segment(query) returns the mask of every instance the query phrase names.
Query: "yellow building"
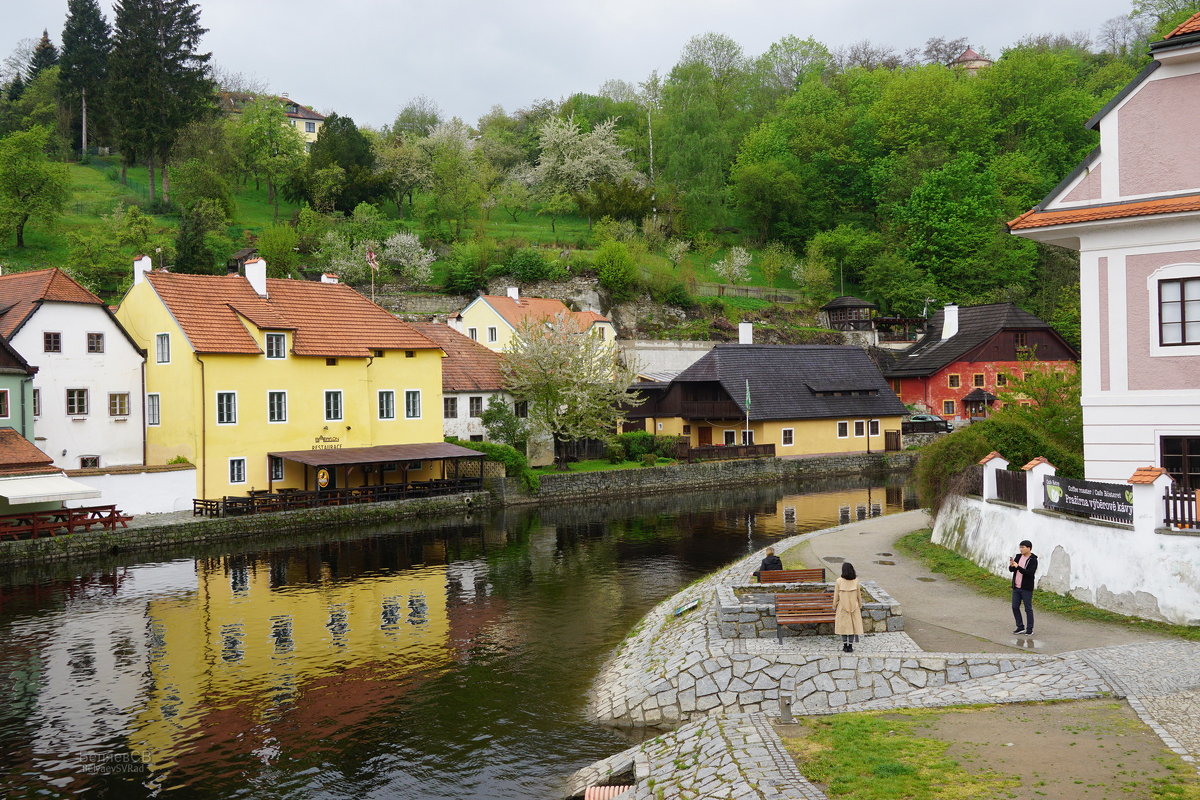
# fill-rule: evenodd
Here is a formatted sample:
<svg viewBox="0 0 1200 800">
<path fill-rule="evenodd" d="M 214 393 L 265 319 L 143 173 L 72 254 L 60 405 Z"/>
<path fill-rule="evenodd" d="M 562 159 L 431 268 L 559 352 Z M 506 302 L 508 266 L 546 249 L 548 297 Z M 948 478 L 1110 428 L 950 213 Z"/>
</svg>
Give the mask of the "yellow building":
<svg viewBox="0 0 1200 800">
<path fill-rule="evenodd" d="M 685 436 L 692 447 L 774 444 L 776 456 L 871 452 L 900 448 L 901 419 L 908 412 L 863 349 L 851 346 L 720 344 L 668 383 L 650 383 L 643 393 L 647 402 L 625 414 L 632 422 L 644 421 L 645 430 L 654 434 Z"/>
<path fill-rule="evenodd" d="M 451 325 L 469 338 L 496 352 L 503 352 L 520 329 L 531 322 L 549 321 L 561 314 L 575 322 L 581 332 L 596 336 L 616 347 L 616 330 L 612 322 L 598 313 L 590 311 L 572 312 L 562 301 L 555 299 L 521 297 L 517 288 L 510 288 L 506 296 L 481 295 L 473 300 L 451 320 Z"/>
<path fill-rule="evenodd" d="M 310 151 L 312 145 L 317 139 L 326 117 L 310 107 L 302 105 L 291 99 L 285 95 L 273 97 L 282 107 L 289 125 L 297 129 L 304 138 L 306 152 Z M 244 106 L 261 96 L 250 93 L 238 92 L 221 92 L 219 96 L 219 104 L 227 113 L 238 114 Z"/>
<path fill-rule="evenodd" d="M 213 750 L 234 747 L 247 754 L 271 743 L 290 751 L 308 741 L 341 736 L 370 720 L 455 656 L 447 594 L 447 566 L 431 565 L 418 569 L 377 572 L 349 579 L 330 573 L 328 564 L 315 565 L 291 561 L 259 561 L 233 558 L 197 561 L 195 590 L 150 600 L 145 613 L 148 636 L 147 698 L 132 727 L 131 748 L 153 771 L 169 767 L 186 770 L 203 764 Z"/>
<path fill-rule="evenodd" d="M 427 443 L 419 448 L 434 460 L 436 447 L 442 447 L 441 348 L 346 285 L 266 278 L 266 263 L 259 258 L 245 264 L 246 275 L 190 275 L 151 271 L 148 257 L 136 262 L 134 282 L 115 315 L 147 355 L 145 384 L 147 464 L 162 464 L 181 456 L 197 466 L 196 497 L 213 498 L 270 489 L 355 487 L 398 479 L 440 477 L 438 461 L 398 461 L 396 445 Z M 347 448 L 364 458 L 345 458 Z M 380 448 L 377 459 L 363 448 Z"/>
</svg>

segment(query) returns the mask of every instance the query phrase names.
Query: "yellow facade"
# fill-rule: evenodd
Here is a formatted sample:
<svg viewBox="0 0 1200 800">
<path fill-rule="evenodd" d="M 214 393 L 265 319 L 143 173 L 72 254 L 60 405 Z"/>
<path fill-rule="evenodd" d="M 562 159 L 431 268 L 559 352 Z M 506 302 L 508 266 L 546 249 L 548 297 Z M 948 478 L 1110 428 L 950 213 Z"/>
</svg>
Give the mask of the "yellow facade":
<svg viewBox="0 0 1200 800">
<path fill-rule="evenodd" d="M 504 352 L 516 335 L 516 329 L 494 308 L 482 299 L 477 299 L 468 305 L 461 313 L 461 332 L 475 341 L 496 352 Z M 603 338 L 612 347 L 616 347 L 616 330 L 610 321 L 592 323 L 585 333 Z"/>
<path fill-rule="evenodd" d="M 876 452 L 885 450 L 885 432 L 890 431 L 901 431 L 902 416 L 888 416 L 875 418 L 863 418 L 849 417 L 838 419 L 751 421 L 749 428 L 753 435 L 753 444 L 775 444 L 777 456 L 838 453 Z M 709 427 L 712 445 L 741 444 L 745 422 L 729 420 L 716 421 L 692 420 L 676 417 L 660 417 L 646 419 L 646 430 L 657 435 L 687 435 L 691 447 L 701 446 L 701 428 Z M 791 432 L 791 444 L 785 444 L 785 430 Z M 872 420 L 877 421 L 877 432 L 872 435 Z M 862 435 L 857 435 L 860 426 L 855 423 L 861 423 Z"/>
<path fill-rule="evenodd" d="M 264 330 L 243 318 L 242 323 L 265 353 L 257 355 L 196 353 L 148 281 L 133 286 L 116 312 L 118 320 L 147 353 L 145 390 L 148 404 L 157 396 L 158 425 L 147 415 L 147 464 L 161 464 L 181 456 L 197 466 L 197 497 L 213 498 L 269 488 L 305 488 L 306 471 L 300 464 L 284 461 L 282 480 L 270 480 L 267 453 L 442 441 L 441 350 L 385 350 L 383 357 L 327 359 L 292 354 L 292 331 Z M 277 359 L 265 357 L 267 333 L 287 336 L 286 357 Z M 269 421 L 269 393 L 284 393 L 285 421 Z M 347 474 L 339 467 L 335 478 L 340 486 L 378 482 L 359 472 Z M 326 392 L 341 392 L 341 419 L 326 419 Z M 234 423 L 219 419 L 218 395 L 234 397 Z M 391 392 L 393 419 L 380 418 L 380 392 Z M 159 362 L 158 334 L 168 334 L 170 346 L 169 361 Z M 408 417 L 407 393 L 417 392 L 420 416 Z M 418 479 L 432 475 L 429 462 L 408 477 Z M 235 481 L 236 459 L 244 459 L 244 480 Z"/>
<path fill-rule="evenodd" d="M 285 738 L 295 725 L 282 724 L 271 734 L 272 722 L 301 709 L 300 696 L 319 694 L 330 716 L 335 727 L 352 723 L 349 717 L 369 712 L 372 704 L 385 705 L 390 699 L 380 694 L 381 685 L 403 691 L 407 677 L 451 659 L 445 567 L 378 574 L 349 581 L 326 579 L 313 583 L 302 576 L 295 584 L 273 589 L 269 564 L 250 564 L 238 570 L 227 562 L 198 561 L 195 592 L 149 602 L 146 615 L 151 638 L 148 700 L 137 716 L 131 748 L 154 770 L 189 761 L 188 751 L 205 749 L 203 738 L 211 728 L 235 729 L 264 738 Z"/>
</svg>

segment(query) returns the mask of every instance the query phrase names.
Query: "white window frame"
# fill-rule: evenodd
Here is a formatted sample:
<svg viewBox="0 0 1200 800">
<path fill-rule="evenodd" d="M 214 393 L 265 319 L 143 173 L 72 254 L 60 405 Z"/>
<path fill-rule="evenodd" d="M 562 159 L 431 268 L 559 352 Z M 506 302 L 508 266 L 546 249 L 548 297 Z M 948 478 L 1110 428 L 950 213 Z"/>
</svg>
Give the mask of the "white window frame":
<svg viewBox="0 0 1200 800">
<path fill-rule="evenodd" d="M 478 337 L 478 332 L 476 327 L 469 327 L 467 330 L 468 337 L 473 341 L 477 341 Z"/>
<path fill-rule="evenodd" d="M 41 405 L 40 388 L 34 387 L 32 390 L 32 411 L 35 418 L 41 416 Z"/>
<path fill-rule="evenodd" d="M 247 480 L 246 459 L 243 457 L 232 457 L 228 459 L 228 483 L 232 485 L 246 484 Z M 235 464 L 240 470 L 240 480 L 235 478 Z"/>
<path fill-rule="evenodd" d="M 1200 344 L 1160 345 L 1161 325 L 1160 282 L 1172 280 L 1185 280 L 1200 277 L 1200 264 L 1188 262 L 1169 265 L 1156 270 L 1146 279 L 1149 328 L 1148 332 L 1149 356 L 1154 357 L 1187 356 L 1200 356 Z"/>
<path fill-rule="evenodd" d="M 269 480 L 274 481 L 281 481 L 285 479 L 286 469 L 283 458 L 278 456 L 272 456 L 268 455 L 268 470 Z"/>
<path fill-rule="evenodd" d="M 171 363 L 171 348 L 170 333 L 156 333 L 155 342 L 156 364 L 167 364 Z"/>
<path fill-rule="evenodd" d="M 723 442 L 724 446 L 735 446 L 738 440 L 738 430 L 726 429 L 723 432 Z"/>
<path fill-rule="evenodd" d="M 59 331 L 43 331 L 43 353 L 62 353 L 62 333 Z M 58 337 L 55 341 L 56 347 L 53 349 L 48 349 L 49 340 L 47 337 L 52 335 Z"/>
<path fill-rule="evenodd" d="M 395 390 L 390 389 L 384 390 L 382 389 L 377 391 L 377 411 L 379 420 L 396 420 Z M 385 395 L 387 398 L 387 404 L 385 409 Z M 389 412 L 385 415 L 385 411 Z"/>
<path fill-rule="evenodd" d="M 276 360 L 281 360 L 286 358 L 287 354 L 287 337 L 286 333 L 278 332 L 269 332 L 265 334 L 265 355 L 267 359 Z M 272 349 L 276 349 L 278 354 L 272 355 Z M 277 348 L 273 348 L 272 343 L 278 343 Z"/>
<path fill-rule="evenodd" d="M 344 399 L 344 394 L 342 390 L 338 389 L 324 390 L 323 395 L 323 409 L 324 421 L 329 422 L 337 422 L 344 421 L 345 416 Z M 337 416 L 330 416 L 330 399 L 331 395 L 337 395 Z"/>
<path fill-rule="evenodd" d="M 146 422 L 147 426 L 159 426 L 161 423 L 161 397 L 159 393 L 148 393 L 146 397 Z"/>
<path fill-rule="evenodd" d="M 867 429 L 866 420 L 854 420 L 853 422 L 854 438 L 865 438 Z"/>
<path fill-rule="evenodd" d="M 849 421 L 837 421 L 836 423 L 837 439 L 847 439 L 850 435 L 850 425 Z"/>
<path fill-rule="evenodd" d="M 443 415 L 444 419 L 458 419 L 458 396 L 443 396 Z"/>
<path fill-rule="evenodd" d="M 85 352 L 90 355 L 95 354 L 103 354 L 105 351 L 105 337 L 104 332 L 88 331 L 85 337 Z M 93 350 L 91 346 L 93 336 L 99 337 L 98 341 L 99 345 L 99 350 Z"/>
<path fill-rule="evenodd" d="M 481 396 L 470 396 L 468 399 L 468 418 L 475 419 L 481 418 L 485 407 L 483 402 L 484 398 Z M 478 413 L 474 410 L 478 407 Z"/>
<path fill-rule="evenodd" d="M 881 430 L 880 420 L 876 419 L 873 419 L 868 421 L 868 437 L 876 437 L 880 436 L 880 428 Z"/>
<path fill-rule="evenodd" d="M 781 432 L 781 446 L 787 447 L 794 446 L 794 428 L 783 428 Z"/>
<path fill-rule="evenodd" d="M 10 400 L 10 393 L 8 389 L 0 389 L 0 419 L 9 419 L 12 414 L 12 406 Z"/>
<path fill-rule="evenodd" d="M 268 424 L 282 424 L 288 422 L 288 394 L 287 390 L 268 390 L 267 395 L 267 420 Z M 274 410 L 272 406 L 272 395 L 278 395 L 282 396 L 282 418 L 278 419 L 272 418 Z"/>
<path fill-rule="evenodd" d="M 305 121 L 305 133 L 317 133 L 316 123 L 311 121 Z"/>
<path fill-rule="evenodd" d="M 751 429 L 742 429 L 740 432 L 740 441 L 743 446 L 752 446 L 755 444 L 754 437 L 754 431 Z"/>
<path fill-rule="evenodd" d="M 237 425 L 237 410 L 238 404 L 237 391 L 216 391 L 215 396 L 214 406 L 216 417 L 216 424 L 222 426 Z M 222 396 L 227 396 L 232 398 L 232 418 L 222 421 Z"/>
<path fill-rule="evenodd" d="M 405 389 L 405 419 L 413 419 L 417 420 L 422 419 L 422 394 L 420 389 Z M 410 398 L 415 395 L 416 401 L 416 410 L 418 412 L 414 415 L 410 414 Z"/>
<path fill-rule="evenodd" d="M 487 329 L 488 343 L 495 343 L 498 339 L 498 328 L 495 326 L 489 326 Z"/>
</svg>

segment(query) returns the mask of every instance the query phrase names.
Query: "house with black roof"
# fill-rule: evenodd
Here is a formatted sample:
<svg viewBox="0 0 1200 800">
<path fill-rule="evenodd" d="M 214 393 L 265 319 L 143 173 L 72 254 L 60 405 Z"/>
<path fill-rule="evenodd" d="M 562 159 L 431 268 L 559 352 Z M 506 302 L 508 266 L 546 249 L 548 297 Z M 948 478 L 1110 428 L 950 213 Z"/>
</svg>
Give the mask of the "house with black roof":
<svg viewBox="0 0 1200 800">
<path fill-rule="evenodd" d="M 1021 379 L 1031 369 L 1077 369 L 1080 354 L 1045 321 L 1009 302 L 962 307 L 947 305 L 930 319 L 925 336 L 910 349 L 901 353 L 879 353 L 881 370 L 902 402 L 920 411 L 937 414 L 951 421 L 987 416 L 1012 379 Z"/>
<path fill-rule="evenodd" d="M 665 385 L 656 384 L 645 394 L 647 402 L 626 414 L 632 420 L 644 420 L 646 430 L 663 435 L 685 435 L 692 447 L 741 444 L 774 444 L 778 455 L 879 451 L 900 448 L 900 421 L 906 410 L 865 350 L 855 346 L 720 344 Z"/>
</svg>

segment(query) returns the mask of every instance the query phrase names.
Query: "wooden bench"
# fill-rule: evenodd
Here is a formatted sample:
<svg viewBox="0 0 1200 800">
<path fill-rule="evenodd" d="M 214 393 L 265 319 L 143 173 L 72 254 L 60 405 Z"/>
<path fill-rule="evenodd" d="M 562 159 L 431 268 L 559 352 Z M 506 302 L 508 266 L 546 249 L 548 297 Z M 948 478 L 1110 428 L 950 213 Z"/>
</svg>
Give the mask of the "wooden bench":
<svg viewBox="0 0 1200 800">
<path fill-rule="evenodd" d="M 811 569 L 787 570 L 771 570 L 759 572 L 759 583 L 794 583 L 825 582 L 825 570 L 821 567 Z"/>
<path fill-rule="evenodd" d="M 833 592 L 816 592 L 812 593 L 783 593 L 775 595 L 775 612 L 777 628 L 777 638 L 782 644 L 782 627 L 792 625 L 830 623 L 835 621 Z"/>
</svg>

